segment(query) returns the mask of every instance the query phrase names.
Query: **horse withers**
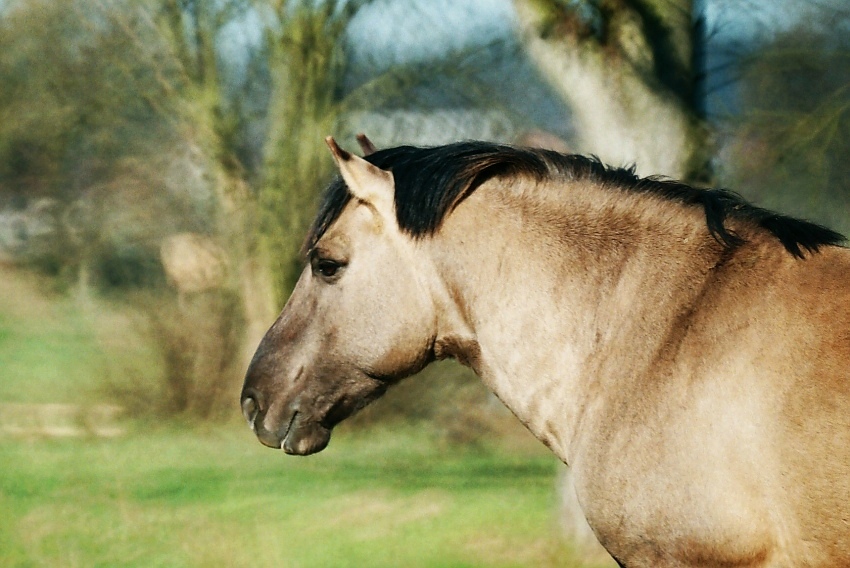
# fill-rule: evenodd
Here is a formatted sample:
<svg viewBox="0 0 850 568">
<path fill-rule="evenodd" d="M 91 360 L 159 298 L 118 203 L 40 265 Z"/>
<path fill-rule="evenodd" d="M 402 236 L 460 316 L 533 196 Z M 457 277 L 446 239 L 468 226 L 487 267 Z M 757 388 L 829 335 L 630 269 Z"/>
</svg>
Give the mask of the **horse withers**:
<svg viewBox="0 0 850 568">
<path fill-rule="evenodd" d="M 305 245 L 307 264 L 284 310 L 263 339 L 248 370 L 242 395 L 242 410 L 261 442 L 291 454 L 310 454 L 326 447 L 334 425 L 382 395 L 389 386 L 437 359 L 452 357 L 469 366 L 541 441 L 572 468 L 579 503 L 599 540 L 622 566 L 847 567 L 850 561 L 850 254 L 832 230 L 755 207 L 729 191 L 699 189 L 677 182 L 635 176 L 633 170 L 609 168 L 590 158 L 472 141 L 431 148 L 400 147 L 375 151 L 361 159 L 328 141 L 342 176 L 330 185 Z"/>
</svg>

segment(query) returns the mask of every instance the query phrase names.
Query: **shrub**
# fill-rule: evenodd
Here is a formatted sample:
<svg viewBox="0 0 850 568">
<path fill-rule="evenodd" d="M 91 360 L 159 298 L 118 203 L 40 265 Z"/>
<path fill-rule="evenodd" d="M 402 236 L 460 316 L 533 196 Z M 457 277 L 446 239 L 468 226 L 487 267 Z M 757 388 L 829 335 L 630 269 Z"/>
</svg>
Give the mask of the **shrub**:
<svg viewBox="0 0 850 568">
<path fill-rule="evenodd" d="M 180 298 L 166 295 L 138 296 L 144 312 L 142 336 L 147 338 L 159 363 L 160 372 L 155 374 L 155 380 L 141 380 L 138 373 L 130 371 L 120 380 L 111 382 L 109 390 L 130 413 L 139 417 L 163 416 L 205 420 L 219 419 L 234 410 L 241 378 L 241 360 L 239 356 L 244 320 L 238 295 L 230 290 L 220 289 Z"/>
</svg>

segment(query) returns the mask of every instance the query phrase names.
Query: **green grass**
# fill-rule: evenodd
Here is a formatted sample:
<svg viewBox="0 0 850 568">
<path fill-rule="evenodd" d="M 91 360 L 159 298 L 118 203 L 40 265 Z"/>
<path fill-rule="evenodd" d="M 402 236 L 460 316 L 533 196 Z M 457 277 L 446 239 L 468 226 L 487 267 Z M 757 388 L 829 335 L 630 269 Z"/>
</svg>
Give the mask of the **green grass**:
<svg viewBox="0 0 850 568">
<path fill-rule="evenodd" d="M 131 314 L 103 302 L 83 306 L 70 298 L 50 291 L 48 281 L 33 274 L 0 265 L 0 384 L 0 403 L 18 402 L 35 403 L 86 403 L 102 394 L 107 381 L 119 378 L 129 370 L 134 373 L 133 380 L 148 380 L 157 370 L 144 360 L 151 357 L 139 340 L 140 328 L 134 322 L 138 314 Z"/>
<path fill-rule="evenodd" d="M 0 317 L 0 365 L 4 380 L 0 382 L 0 400 L 8 402 L 78 402 L 85 397 L 96 387 L 96 381 L 105 373 L 104 356 L 92 342 L 92 333 L 80 320 L 77 326 L 66 325 L 75 318 L 62 315 L 43 321 L 20 322 Z"/>
<path fill-rule="evenodd" d="M 245 428 L 223 427 L 212 431 L 157 429 L 110 440 L 87 439 L 22 441 L 0 440 L 0 566 L 561 566 L 570 553 L 557 537 L 553 523 L 555 459 L 545 454 L 447 446 L 431 435 L 408 428 L 342 433 L 325 452 L 308 458 L 295 458 L 261 447 Z"/>
</svg>

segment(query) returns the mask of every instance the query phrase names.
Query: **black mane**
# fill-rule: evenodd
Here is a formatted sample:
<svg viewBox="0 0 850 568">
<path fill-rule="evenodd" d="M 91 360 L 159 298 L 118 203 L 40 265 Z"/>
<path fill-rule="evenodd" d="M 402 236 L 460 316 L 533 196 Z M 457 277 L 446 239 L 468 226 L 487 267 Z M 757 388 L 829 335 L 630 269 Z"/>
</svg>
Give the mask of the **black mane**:
<svg viewBox="0 0 850 568">
<path fill-rule="evenodd" d="M 839 244 L 846 240 L 844 236 L 825 227 L 754 206 L 738 194 L 724 189 L 701 189 L 680 182 L 653 177 L 639 178 L 633 168 L 615 168 L 607 166 L 594 157 L 561 154 L 552 151 L 470 141 L 434 147 L 403 146 L 381 150 L 369 155 L 366 160 L 383 169 L 392 171 L 395 183 L 395 202 L 397 218 L 400 229 L 415 238 L 433 235 L 450 212 L 482 183 L 499 175 L 522 174 L 541 180 L 557 176 L 575 180 L 587 180 L 628 191 L 648 193 L 704 209 L 708 230 L 714 238 L 731 249 L 743 243 L 743 239 L 727 228 L 724 222 L 729 218 L 748 220 L 772 233 L 792 255 L 803 259 L 804 251 L 815 253 L 822 246 Z M 344 209 L 351 197 L 342 179 L 338 177 L 328 187 L 321 202 L 319 211 L 305 243 L 307 249 L 312 248 Z"/>
</svg>

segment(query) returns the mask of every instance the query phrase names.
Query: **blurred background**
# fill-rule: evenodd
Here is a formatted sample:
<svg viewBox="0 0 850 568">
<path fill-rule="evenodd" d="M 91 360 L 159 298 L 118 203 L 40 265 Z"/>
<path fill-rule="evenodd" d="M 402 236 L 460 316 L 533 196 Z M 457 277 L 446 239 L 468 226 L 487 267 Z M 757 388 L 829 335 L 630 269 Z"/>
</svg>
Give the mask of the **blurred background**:
<svg viewBox="0 0 850 568">
<path fill-rule="evenodd" d="M 567 473 L 468 372 L 451 363 L 435 364 L 341 427 L 327 451 L 307 459 L 291 458 L 261 447 L 239 418 L 237 397 L 248 358 L 285 301 L 303 265 L 297 254 L 321 191 L 335 173 L 322 137 L 332 133 L 349 150 L 363 131 L 380 147 L 482 139 L 597 155 L 613 165 L 637 164 L 637 171 L 734 189 L 759 204 L 850 232 L 850 4 L 842 0 L 348 0 L 0 0 L 0 566 L 609 566 L 577 512 Z"/>
</svg>

